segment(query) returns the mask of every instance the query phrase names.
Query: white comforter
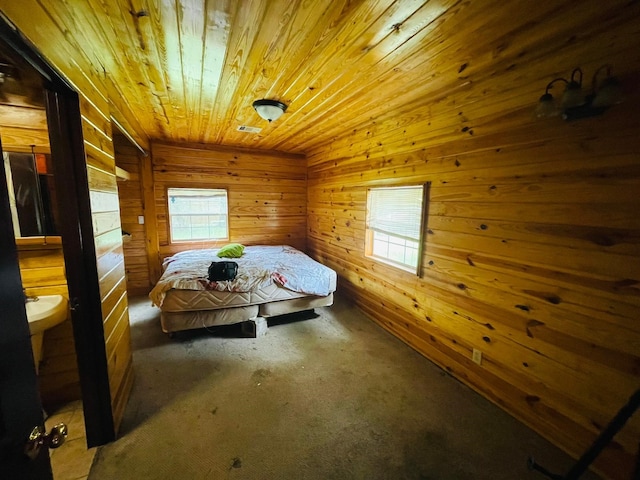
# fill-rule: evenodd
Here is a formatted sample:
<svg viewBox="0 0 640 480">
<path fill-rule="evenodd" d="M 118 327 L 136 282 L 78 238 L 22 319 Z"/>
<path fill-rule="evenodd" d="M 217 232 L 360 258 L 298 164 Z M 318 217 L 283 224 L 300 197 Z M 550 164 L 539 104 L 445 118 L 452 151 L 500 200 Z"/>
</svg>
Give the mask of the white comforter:
<svg viewBox="0 0 640 480">
<path fill-rule="evenodd" d="M 191 250 L 178 253 L 164 260 L 164 273 L 149 295 L 154 304 L 160 307 L 163 303 L 166 292 L 171 289 L 196 290 L 211 290 L 237 292 L 245 292 L 254 291 L 274 283 L 293 291 L 311 295 L 326 296 L 336 289 L 336 272 L 312 259 L 302 252 L 290 246 L 247 246 L 241 258 L 220 258 L 216 256 L 218 249 Z M 234 260 L 238 265 L 237 277 L 232 281 L 208 282 L 208 268 L 212 261 Z"/>
</svg>

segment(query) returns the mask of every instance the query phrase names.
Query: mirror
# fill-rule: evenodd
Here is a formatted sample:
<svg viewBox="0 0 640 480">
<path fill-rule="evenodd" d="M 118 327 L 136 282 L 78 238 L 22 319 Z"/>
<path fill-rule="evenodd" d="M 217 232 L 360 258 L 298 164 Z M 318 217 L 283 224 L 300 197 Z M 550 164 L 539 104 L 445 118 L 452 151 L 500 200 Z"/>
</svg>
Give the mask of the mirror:
<svg viewBox="0 0 640 480">
<path fill-rule="evenodd" d="M 58 215 L 51 158 L 46 115 L 44 104 L 44 88 L 40 74 L 20 56 L 5 44 L 0 42 L 0 134 L 2 141 L 4 174 L 7 180 L 14 231 L 14 236 L 18 239 L 27 237 L 30 241 L 37 237 L 51 238 L 59 235 L 56 221 Z"/>
<path fill-rule="evenodd" d="M 57 221 L 58 215 L 56 205 L 51 156 L 46 154 L 8 152 L 4 151 L 3 155 L 4 167 L 8 187 L 15 237 L 52 236 L 58 235 Z"/>
</svg>

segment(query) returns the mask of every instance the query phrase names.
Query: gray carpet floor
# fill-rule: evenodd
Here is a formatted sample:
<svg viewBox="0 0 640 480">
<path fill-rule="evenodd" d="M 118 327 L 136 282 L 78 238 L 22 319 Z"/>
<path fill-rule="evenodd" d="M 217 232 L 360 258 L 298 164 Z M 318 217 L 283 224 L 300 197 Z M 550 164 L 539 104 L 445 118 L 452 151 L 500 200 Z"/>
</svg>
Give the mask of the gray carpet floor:
<svg viewBox="0 0 640 480">
<path fill-rule="evenodd" d="M 270 326 L 267 335 L 254 339 L 236 337 L 240 330 L 226 329 L 209 332 L 192 332 L 172 341 L 159 330 L 159 311 L 144 297 L 130 300 L 135 381 L 118 440 L 99 449 L 89 480 L 165 479 L 421 479 L 426 480 L 499 479 L 545 479 L 541 474 L 526 469 L 528 454 L 553 471 L 564 473 L 574 462 L 552 445 L 373 323 L 346 299 L 338 296 L 333 307 L 316 309 L 317 318 Z M 583 479 L 598 479 L 592 473 Z"/>
</svg>

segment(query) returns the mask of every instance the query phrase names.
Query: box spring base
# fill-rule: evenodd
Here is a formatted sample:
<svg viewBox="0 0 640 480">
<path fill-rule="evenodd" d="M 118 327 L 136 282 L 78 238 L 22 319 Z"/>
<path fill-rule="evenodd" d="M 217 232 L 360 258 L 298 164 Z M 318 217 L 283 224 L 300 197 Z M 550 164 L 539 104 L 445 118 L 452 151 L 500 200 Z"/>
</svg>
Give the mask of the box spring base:
<svg viewBox="0 0 640 480">
<path fill-rule="evenodd" d="M 197 329 L 223 325 L 228 325 L 245 322 L 252 322 L 255 327 L 256 336 L 260 336 L 266 329 L 264 318 L 333 305 L 333 294 L 324 297 L 310 296 L 296 298 L 259 304 L 208 310 L 173 312 L 161 312 L 161 324 L 163 332 L 170 333 L 179 331 Z M 250 331 L 252 326 L 246 326 Z"/>
</svg>

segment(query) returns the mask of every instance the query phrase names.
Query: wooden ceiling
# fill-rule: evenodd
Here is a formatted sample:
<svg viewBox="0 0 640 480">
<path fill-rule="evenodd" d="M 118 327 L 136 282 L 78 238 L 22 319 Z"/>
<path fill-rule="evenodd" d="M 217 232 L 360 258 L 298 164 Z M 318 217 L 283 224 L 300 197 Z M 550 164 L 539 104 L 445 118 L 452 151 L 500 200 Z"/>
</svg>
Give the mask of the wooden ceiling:
<svg viewBox="0 0 640 480">
<path fill-rule="evenodd" d="M 398 116 L 431 115 L 431 106 L 438 104 L 453 116 L 460 105 L 445 103 L 453 91 L 468 104 L 486 100 L 485 94 L 497 95 L 494 105 L 509 108 L 509 90 L 514 84 L 525 85 L 512 107 L 533 106 L 548 80 L 575 67 L 571 59 L 561 59 L 524 77 L 520 69 L 525 60 L 536 65 L 555 48 L 554 42 L 568 42 L 571 35 L 562 25 L 579 25 L 581 17 L 593 20 L 593 8 L 576 8 L 575 2 L 564 0 L 544 2 L 487 0 L 479 1 L 447 0 L 88 0 L 40 3 L 50 16 L 111 77 L 124 101 L 132 108 L 147 138 L 179 142 L 197 142 L 306 153 L 354 129 L 374 128 L 377 122 L 393 122 Z M 287 113 L 271 124 L 260 118 L 252 108 L 252 101 L 262 98 L 276 99 L 288 105 Z M 261 127 L 260 135 L 236 131 L 240 125 Z M 601 9 L 604 23 L 607 11 L 627 2 L 613 0 Z M 499 73 L 503 84 L 489 83 Z M 601 2 L 589 1 L 595 9 Z"/>
</svg>

